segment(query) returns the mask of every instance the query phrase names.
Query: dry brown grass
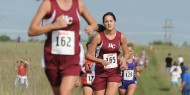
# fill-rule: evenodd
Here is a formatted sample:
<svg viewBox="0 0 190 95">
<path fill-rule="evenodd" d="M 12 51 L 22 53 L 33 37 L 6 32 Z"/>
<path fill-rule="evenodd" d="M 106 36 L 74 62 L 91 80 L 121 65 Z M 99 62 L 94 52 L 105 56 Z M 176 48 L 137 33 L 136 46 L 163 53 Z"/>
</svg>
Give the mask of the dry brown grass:
<svg viewBox="0 0 190 95">
<path fill-rule="evenodd" d="M 47 79 L 41 66 L 41 60 L 43 48 L 43 43 L 39 42 L 33 43 L 28 42 L 24 43 L 8 42 L 4 43 L 0 42 L 0 95 L 53 95 L 51 88 Z M 164 74 L 164 69 L 165 64 L 164 59 L 168 52 L 171 52 L 174 59 L 175 61 L 176 59 L 179 54 L 183 55 L 185 60 L 185 64 L 189 65 L 190 59 L 189 60 L 190 53 L 188 53 L 190 50 L 189 48 L 179 48 L 164 46 L 157 46 L 155 50 L 153 51 L 148 51 L 147 49 L 147 54 L 149 55 L 150 59 L 150 64 L 148 68 L 143 72 L 138 82 L 138 88 L 136 94 L 136 95 L 179 95 L 179 93 L 177 94 L 177 88 L 173 89 L 170 88 L 170 81 Z M 26 58 L 29 63 L 28 76 L 29 84 L 29 88 L 27 89 L 17 86 L 15 88 L 14 83 L 17 73 L 14 68 L 18 65 L 19 65 L 16 61 L 20 59 L 21 58 Z M 72 95 L 82 95 L 82 92 L 80 88 L 76 88 L 73 92 L 74 94 Z M 139 51 L 143 48 L 140 45 L 135 48 L 137 52 L 141 52 Z"/>
</svg>

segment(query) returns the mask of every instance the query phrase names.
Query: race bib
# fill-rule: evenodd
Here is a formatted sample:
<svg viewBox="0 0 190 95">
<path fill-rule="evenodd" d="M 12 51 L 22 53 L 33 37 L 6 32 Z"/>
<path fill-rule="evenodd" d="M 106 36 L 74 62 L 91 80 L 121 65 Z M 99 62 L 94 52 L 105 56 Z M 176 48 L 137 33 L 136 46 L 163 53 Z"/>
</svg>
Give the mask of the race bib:
<svg viewBox="0 0 190 95">
<path fill-rule="evenodd" d="M 108 53 L 110 54 L 105 54 L 103 55 L 103 59 L 108 61 L 110 63 L 107 65 L 103 67 L 105 68 L 114 68 L 118 67 L 117 60 L 117 54 L 115 53 Z"/>
<path fill-rule="evenodd" d="M 123 74 L 124 73 L 123 75 L 125 76 L 123 76 L 124 80 L 133 80 L 134 76 L 134 70 L 124 70 Z"/>
<path fill-rule="evenodd" d="M 94 75 L 90 74 L 87 73 L 87 77 L 86 75 L 87 79 L 87 84 L 92 84 L 93 81 L 95 77 Z"/>
<path fill-rule="evenodd" d="M 75 53 L 75 32 L 73 31 L 59 30 L 55 30 L 57 31 L 53 31 L 52 34 L 52 48 L 51 52 L 52 54 L 65 55 L 74 55 Z"/>
</svg>

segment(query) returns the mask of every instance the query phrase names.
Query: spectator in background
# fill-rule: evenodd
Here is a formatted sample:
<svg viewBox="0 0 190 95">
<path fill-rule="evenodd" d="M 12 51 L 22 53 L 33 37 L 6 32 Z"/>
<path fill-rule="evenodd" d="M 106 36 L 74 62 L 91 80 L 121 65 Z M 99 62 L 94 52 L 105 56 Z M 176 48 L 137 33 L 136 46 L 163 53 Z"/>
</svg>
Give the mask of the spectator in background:
<svg viewBox="0 0 190 95">
<path fill-rule="evenodd" d="M 144 48 L 143 48 L 141 52 L 141 55 L 139 59 L 139 65 L 140 71 L 141 71 L 145 70 L 143 69 L 147 67 L 149 62 L 149 58 L 146 54 L 146 52 Z"/>
<path fill-rule="evenodd" d="M 23 87 L 25 85 L 26 88 L 28 88 L 29 83 L 28 85 L 27 72 L 28 64 L 29 64 L 26 60 L 22 59 L 21 58 L 18 62 L 21 64 L 14 69 L 17 70 L 17 77 L 15 81 L 15 86 L 19 84 L 21 84 Z"/>
<path fill-rule="evenodd" d="M 190 72 L 188 72 L 188 68 L 190 67 L 187 66 L 182 67 L 184 68 L 185 72 L 182 77 L 182 83 L 180 89 L 181 94 L 182 92 L 182 95 L 190 95 Z"/>
<path fill-rule="evenodd" d="M 179 55 L 178 59 L 178 63 L 180 66 L 182 62 L 183 63 L 184 62 L 184 58 L 180 55 Z"/>
<path fill-rule="evenodd" d="M 168 55 L 165 59 L 166 65 L 166 73 L 168 73 L 169 75 L 170 71 L 170 70 L 172 66 L 172 60 L 173 60 L 171 56 L 171 53 L 168 53 Z"/>
<path fill-rule="evenodd" d="M 174 62 L 171 68 L 170 73 L 171 74 L 174 70 L 176 67 L 178 69 L 177 72 L 180 76 L 182 73 L 182 70 L 180 66 L 179 66 L 177 62 Z M 181 83 L 181 76 L 179 78 L 179 83 Z"/>
<path fill-rule="evenodd" d="M 141 52 L 141 57 L 145 57 L 144 58 L 146 57 L 146 52 L 144 48 L 143 48 Z"/>
<path fill-rule="evenodd" d="M 183 69 L 184 65 L 184 62 L 182 62 L 180 66 L 182 71 L 181 76 L 182 77 L 185 72 L 184 67 Z"/>
<path fill-rule="evenodd" d="M 144 65 L 145 63 L 143 58 L 141 56 L 139 59 L 139 68 L 141 73 L 144 69 Z"/>
<path fill-rule="evenodd" d="M 179 85 L 179 81 L 180 75 L 178 72 L 178 68 L 175 68 L 171 73 L 171 81 L 173 85 L 174 86 L 178 86 Z"/>
<path fill-rule="evenodd" d="M 21 42 L 21 38 L 22 37 L 18 36 L 17 41 L 19 44 Z"/>
<path fill-rule="evenodd" d="M 153 43 L 149 43 L 149 50 L 152 51 L 154 47 L 154 44 Z"/>
<path fill-rule="evenodd" d="M 178 73 L 181 74 L 182 72 L 181 67 L 176 63 L 178 62 L 174 62 L 170 70 L 170 74 L 171 73 L 173 72 L 175 68 L 178 68 Z"/>
</svg>

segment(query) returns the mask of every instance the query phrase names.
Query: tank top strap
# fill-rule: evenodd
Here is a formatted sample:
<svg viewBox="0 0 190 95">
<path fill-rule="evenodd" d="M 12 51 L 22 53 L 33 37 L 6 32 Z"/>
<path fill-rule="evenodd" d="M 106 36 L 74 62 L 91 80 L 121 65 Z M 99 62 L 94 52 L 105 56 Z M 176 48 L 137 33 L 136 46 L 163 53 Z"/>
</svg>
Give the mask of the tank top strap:
<svg viewBox="0 0 190 95">
<path fill-rule="evenodd" d="M 72 7 L 76 7 L 75 8 L 78 12 L 81 16 L 81 14 L 79 6 L 79 0 L 72 0 L 74 6 Z"/>
<path fill-rule="evenodd" d="M 121 32 L 117 31 L 116 32 L 116 38 L 115 38 L 118 42 L 118 39 L 121 45 Z"/>
<path fill-rule="evenodd" d="M 135 58 L 134 54 L 133 56 L 132 54 L 133 62 L 137 61 L 135 59 Z"/>
<path fill-rule="evenodd" d="M 45 15 L 44 19 L 47 19 L 51 17 L 55 9 L 56 1 L 57 0 L 51 0 L 49 1 L 50 3 L 50 13 L 46 15 Z"/>
<path fill-rule="evenodd" d="M 99 33 L 100 37 L 100 43 L 102 43 L 103 39 L 105 39 L 106 36 L 105 35 L 103 31 Z"/>
</svg>

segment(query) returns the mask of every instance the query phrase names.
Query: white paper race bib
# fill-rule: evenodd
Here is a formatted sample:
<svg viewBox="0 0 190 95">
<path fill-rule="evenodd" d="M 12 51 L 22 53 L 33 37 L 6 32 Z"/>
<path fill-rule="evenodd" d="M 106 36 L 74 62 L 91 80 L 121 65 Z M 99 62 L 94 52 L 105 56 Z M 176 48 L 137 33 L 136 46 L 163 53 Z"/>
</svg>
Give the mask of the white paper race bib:
<svg viewBox="0 0 190 95">
<path fill-rule="evenodd" d="M 134 76 L 134 70 L 124 70 L 123 74 L 124 73 L 123 79 L 124 77 L 124 80 L 133 80 Z"/>
<path fill-rule="evenodd" d="M 105 54 L 103 55 L 103 59 L 108 61 L 110 63 L 107 65 L 103 67 L 105 68 L 114 68 L 118 67 L 117 60 L 117 54 L 115 53 L 108 53 L 110 54 Z"/>
<path fill-rule="evenodd" d="M 73 31 L 57 30 L 55 31 L 53 31 L 52 34 L 52 48 L 51 52 L 52 54 L 65 55 L 74 55 L 75 53 L 75 32 Z"/>
<path fill-rule="evenodd" d="M 95 77 L 94 75 L 90 74 L 87 73 L 87 77 L 86 75 L 87 79 L 87 84 L 92 84 L 93 81 Z"/>
</svg>

